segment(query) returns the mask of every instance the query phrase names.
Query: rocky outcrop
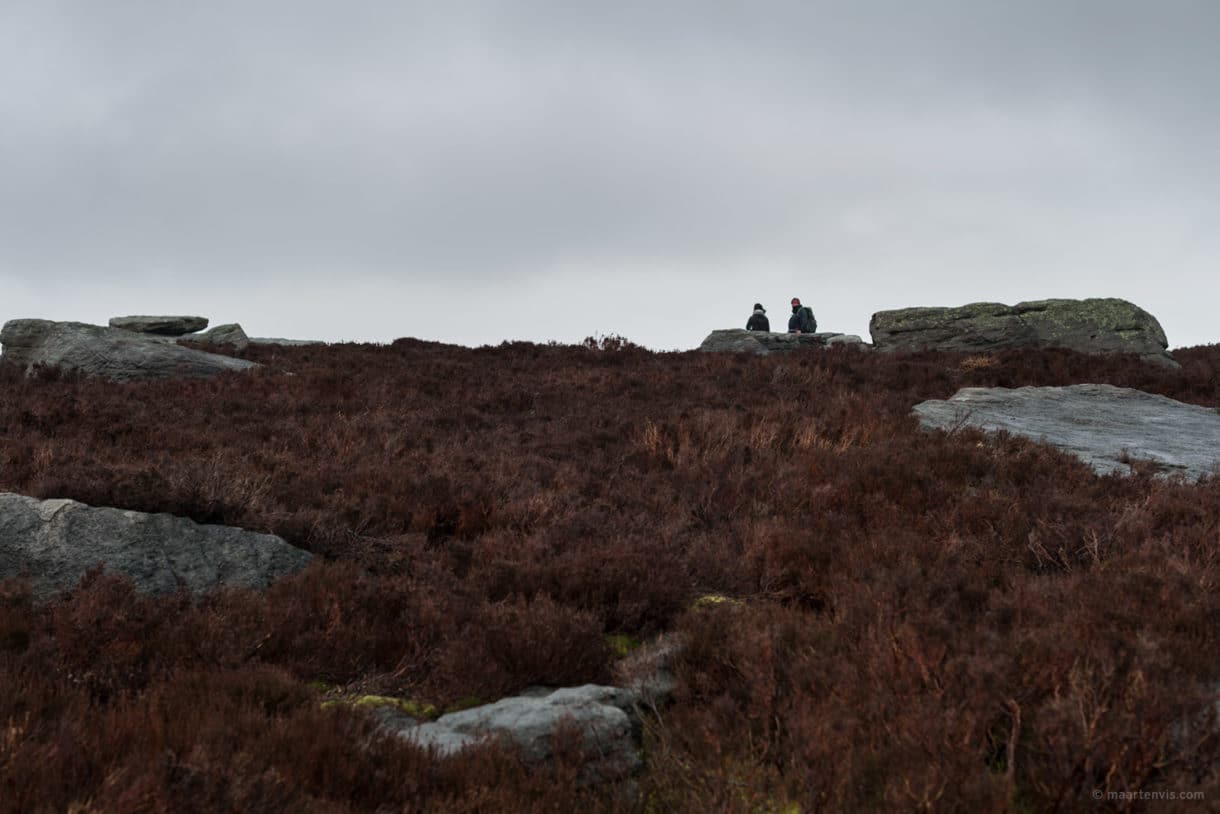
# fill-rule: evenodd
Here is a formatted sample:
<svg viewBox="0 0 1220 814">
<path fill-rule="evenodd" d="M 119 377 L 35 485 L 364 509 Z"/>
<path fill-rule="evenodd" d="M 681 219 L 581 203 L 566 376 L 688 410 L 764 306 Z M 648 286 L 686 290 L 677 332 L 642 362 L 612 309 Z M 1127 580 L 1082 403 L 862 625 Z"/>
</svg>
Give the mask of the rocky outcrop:
<svg viewBox="0 0 1220 814">
<path fill-rule="evenodd" d="M 216 326 L 202 333 L 182 337 L 183 341 L 219 346 L 230 346 L 237 350 L 244 350 L 250 343 L 250 339 L 239 324 L 233 323 Z"/>
<path fill-rule="evenodd" d="M 179 346 L 160 337 L 143 335 L 126 330 L 76 323 L 29 319 L 7 321 L 0 333 L 4 360 L 30 370 L 37 364 L 119 381 L 154 378 L 203 377 L 234 371 L 247 370 L 257 365 L 248 361 Z"/>
<path fill-rule="evenodd" d="M 1021 347 L 1061 347 L 1088 353 L 1134 353 L 1149 361 L 1177 366 L 1167 351 L 1168 343 L 1163 330 L 1155 317 L 1132 303 L 1119 299 L 1051 300 L 1018 303 L 1012 306 L 995 303 L 977 303 L 955 308 L 915 308 L 878 312 L 871 318 L 870 331 L 875 347 L 882 350 L 903 350 L 990 351 Z"/>
<path fill-rule="evenodd" d="M 1083 384 L 1064 387 L 964 388 L 948 400 L 925 401 L 913 409 L 925 427 L 948 430 L 970 425 L 988 431 L 1002 431 L 1047 443 L 1078 456 L 1101 474 L 1131 472 L 1133 462 L 1148 461 L 1163 474 L 1179 474 L 1191 480 L 1214 473 L 1220 462 L 1220 416 L 1215 409 L 1183 403 L 1158 395 L 1102 384 Z"/>
<path fill-rule="evenodd" d="M 197 594 L 228 586 L 263 588 L 279 577 L 300 571 L 311 560 L 311 555 L 276 536 L 226 526 L 198 524 L 189 519 L 166 514 L 149 514 L 112 508 L 96 508 L 70 500 L 44 500 L 8 493 L 0 493 L 0 579 L 28 576 L 35 597 L 44 600 L 73 587 L 91 569 L 101 564 L 106 572 L 124 575 L 143 593 L 174 592 L 180 585 Z"/>
<path fill-rule="evenodd" d="M 706 352 L 736 352 L 763 355 L 801 350 L 822 349 L 834 345 L 852 345 L 864 347 L 864 343 L 858 336 L 835 333 L 796 334 L 773 332 L 750 331 L 743 329 L 714 330 L 702 343 L 698 350 Z"/>
<path fill-rule="evenodd" d="M 131 316 L 114 317 L 109 320 L 109 327 L 141 333 L 154 334 L 164 336 L 181 336 L 201 331 L 208 326 L 209 322 L 207 318 L 195 316 L 156 316 L 135 315 Z"/>
</svg>

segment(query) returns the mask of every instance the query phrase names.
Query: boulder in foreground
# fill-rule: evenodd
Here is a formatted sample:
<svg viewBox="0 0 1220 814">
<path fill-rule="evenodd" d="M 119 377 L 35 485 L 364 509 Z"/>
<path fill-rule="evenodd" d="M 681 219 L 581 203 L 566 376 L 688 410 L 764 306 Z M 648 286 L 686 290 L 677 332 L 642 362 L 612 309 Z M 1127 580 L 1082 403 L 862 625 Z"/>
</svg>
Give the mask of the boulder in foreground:
<svg viewBox="0 0 1220 814">
<path fill-rule="evenodd" d="M 203 317 L 178 315 L 166 316 L 133 315 L 133 316 L 114 317 L 109 320 L 109 327 L 137 332 L 165 336 L 181 336 L 203 330 L 209 324 L 209 320 Z"/>
<path fill-rule="evenodd" d="M 1141 391 L 1102 384 L 1083 384 L 1064 387 L 964 388 L 948 400 L 932 400 L 919 404 L 913 409 L 925 427 L 950 430 L 966 425 L 989 431 L 1003 431 L 1050 444 L 1078 456 L 1101 474 L 1130 472 L 1132 461 L 1150 461 L 1165 474 L 1180 474 L 1191 480 L 1214 473 L 1220 462 L 1220 416 L 1215 409 L 1185 403 Z"/>
<path fill-rule="evenodd" d="M 89 506 L 70 500 L 45 500 L 9 493 L 0 493 L 0 579 L 28 576 L 35 597 L 42 601 L 71 588 L 91 569 L 101 564 L 106 572 L 124 575 L 132 580 L 137 591 L 154 594 L 172 592 L 181 584 L 193 593 L 203 593 L 223 587 L 266 588 L 274 579 L 301 571 L 313 556 L 275 536 L 226 526 L 198 524 L 188 518 Z"/>
<path fill-rule="evenodd" d="M 775 332 L 750 331 L 743 329 L 723 329 L 713 331 L 702 343 L 698 350 L 706 352 L 739 352 L 763 355 L 801 350 L 820 349 L 839 344 L 847 345 L 864 346 L 863 341 L 858 336 L 827 332 L 808 334 L 795 334 Z"/>
<path fill-rule="evenodd" d="M 154 378 L 205 377 L 233 371 L 245 371 L 257 365 L 249 361 L 177 346 L 170 341 L 121 329 L 67 322 L 58 322 L 36 319 L 20 319 L 7 322 L 0 331 L 4 361 L 23 366 L 28 371 L 37 364 L 119 381 Z"/>
<path fill-rule="evenodd" d="M 595 757 L 582 770 L 582 778 L 588 782 L 622 779 L 642 765 L 634 739 L 633 706 L 637 698 L 632 692 L 618 688 L 591 684 L 554 690 L 542 689 L 470 709 L 445 715 L 433 722 L 420 724 L 407 718 L 399 728 L 388 725 L 398 736 L 418 745 L 435 750 L 439 756 L 452 756 L 487 738 L 503 738 L 516 747 L 524 761 L 535 765 L 552 758 L 554 738 L 563 726 L 574 726 L 580 733 L 587 753 Z"/>
<path fill-rule="evenodd" d="M 883 350 L 903 350 L 990 351 L 1021 347 L 1061 347 L 1087 353 L 1134 353 L 1148 361 L 1174 366 L 1178 365 L 1167 352 L 1168 342 L 1160 323 L 1148 312 L 1125 300 L 1107 298 L 1078 300 L 1056 299 L 1020 303 L 1014 306 L 992 303 L 977 303 L 955 308 L 912 308 L 875 313 L 869 323 L 874 346 Z"/>
</svg>

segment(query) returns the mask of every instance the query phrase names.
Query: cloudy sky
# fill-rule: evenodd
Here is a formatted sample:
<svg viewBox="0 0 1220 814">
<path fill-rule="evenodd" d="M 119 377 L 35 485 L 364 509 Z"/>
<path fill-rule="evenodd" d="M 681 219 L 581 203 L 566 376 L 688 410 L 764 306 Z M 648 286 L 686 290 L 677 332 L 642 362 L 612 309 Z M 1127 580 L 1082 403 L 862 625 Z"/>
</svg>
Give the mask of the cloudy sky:
<svg viewBox="0 0 1220 814">
<path fill-rule="evenodd" d="M 871 312 L 899 306 L 1118 295 L 1158 315 L 1174 347 L 1220 341 L 1220 47 L 1220 2 L 1206 0 L 620 0 L 612 3 L 571 0 L 325 0 L 0 0 L 0 316 L 104 321 L 117 313 L 198 313 L 258 335 L 381 341 L 407 336 L 474 345 L 511 339 L 577 341 L 588 335 L 617 333 L 658 350 L 695 347 L 712 328 L 743 325 L 756 299 L 783 325 L 792 295 L 813 306 L 821 329 L 866 334 Z"/>
</svg>

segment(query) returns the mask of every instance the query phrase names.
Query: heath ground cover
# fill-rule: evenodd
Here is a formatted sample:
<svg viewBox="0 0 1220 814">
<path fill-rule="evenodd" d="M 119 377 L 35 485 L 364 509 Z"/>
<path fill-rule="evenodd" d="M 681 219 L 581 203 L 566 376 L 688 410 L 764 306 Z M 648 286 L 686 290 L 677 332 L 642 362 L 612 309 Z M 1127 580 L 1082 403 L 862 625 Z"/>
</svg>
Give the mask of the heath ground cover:
<svg viewBox="0 0 1220 814">
<path fill-rule="evenodd" d="M 1220 406 L 1220 346 L 1177 350 L 1181 370 L 1047 349 L 983 357 L 954 354 L 881 355 L 843 348 L 786 357 L 654 353 L 614 340 L 567 346 L 517 343 L 475 350 L 402 339 L 392 344 L 249 349 L 260 370 L 211 380 L 124 384 L 0 368 L 0 490 L 194 518 L 275 533 L 319 556 L 310 569 L 263 592 L 227 591 L 205 598 L 136 596 L 122 579 L 98 571 L 63 599 L 36 606 L 18 580 L 0 584 L 0 811 L 814 811 L 1096 811 L 1095 792 L 1173 790 L 1218 799 L 1220 661 L 1220 484 L 1099 476 L 1076 459 L 1025 439 L 921 431 L 909 411 L 921 399 L 950 397 L 959 387 L 1109 383 Z M 336 696 L 375 692 L 443 708 L 497 698 L 528 686 L 610 681 L 619 641 L 645 641 L 666 631 L 683 636 L 674 703 L 648 723 L 638 789 L 581 786 L 573 746 L 549 767 L 527 769 L 510 753 L 490 747 L 441 762 L 380 733 L 362 710 L 322 703 Z"/>
</svg>

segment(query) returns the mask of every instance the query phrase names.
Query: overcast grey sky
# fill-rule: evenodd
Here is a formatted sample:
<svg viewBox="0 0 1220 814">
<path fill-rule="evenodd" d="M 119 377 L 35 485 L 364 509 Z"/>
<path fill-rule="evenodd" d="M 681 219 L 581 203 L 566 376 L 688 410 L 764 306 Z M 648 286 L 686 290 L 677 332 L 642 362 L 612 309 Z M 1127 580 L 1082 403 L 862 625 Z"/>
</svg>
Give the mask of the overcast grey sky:
<svg viewBox="0 0 1220 814">
<path fill-rule="evenodd" d="M 1220 341 L 1215 315 L 1220 284 L 1220 6 L 1216 0 L 705 0 L 361 2 L 354 0 L 0 0 L 0 316 L 101 321 L 125 313 L 198 313 L 261 335 L 385 341 L 404 335 L 473 345 L 511 339 L 577 341 L 590 334 L 618 333 L 656 349 L 695 347 L 712 328 L 742 326 L 758 299 L 782 327 L 793 295 L 813 306 L 821 329 L 866 334 L 871 312 L 900 306 L 1119 295 L 1158 315 L 1174 347 Z"/>
</svg>

